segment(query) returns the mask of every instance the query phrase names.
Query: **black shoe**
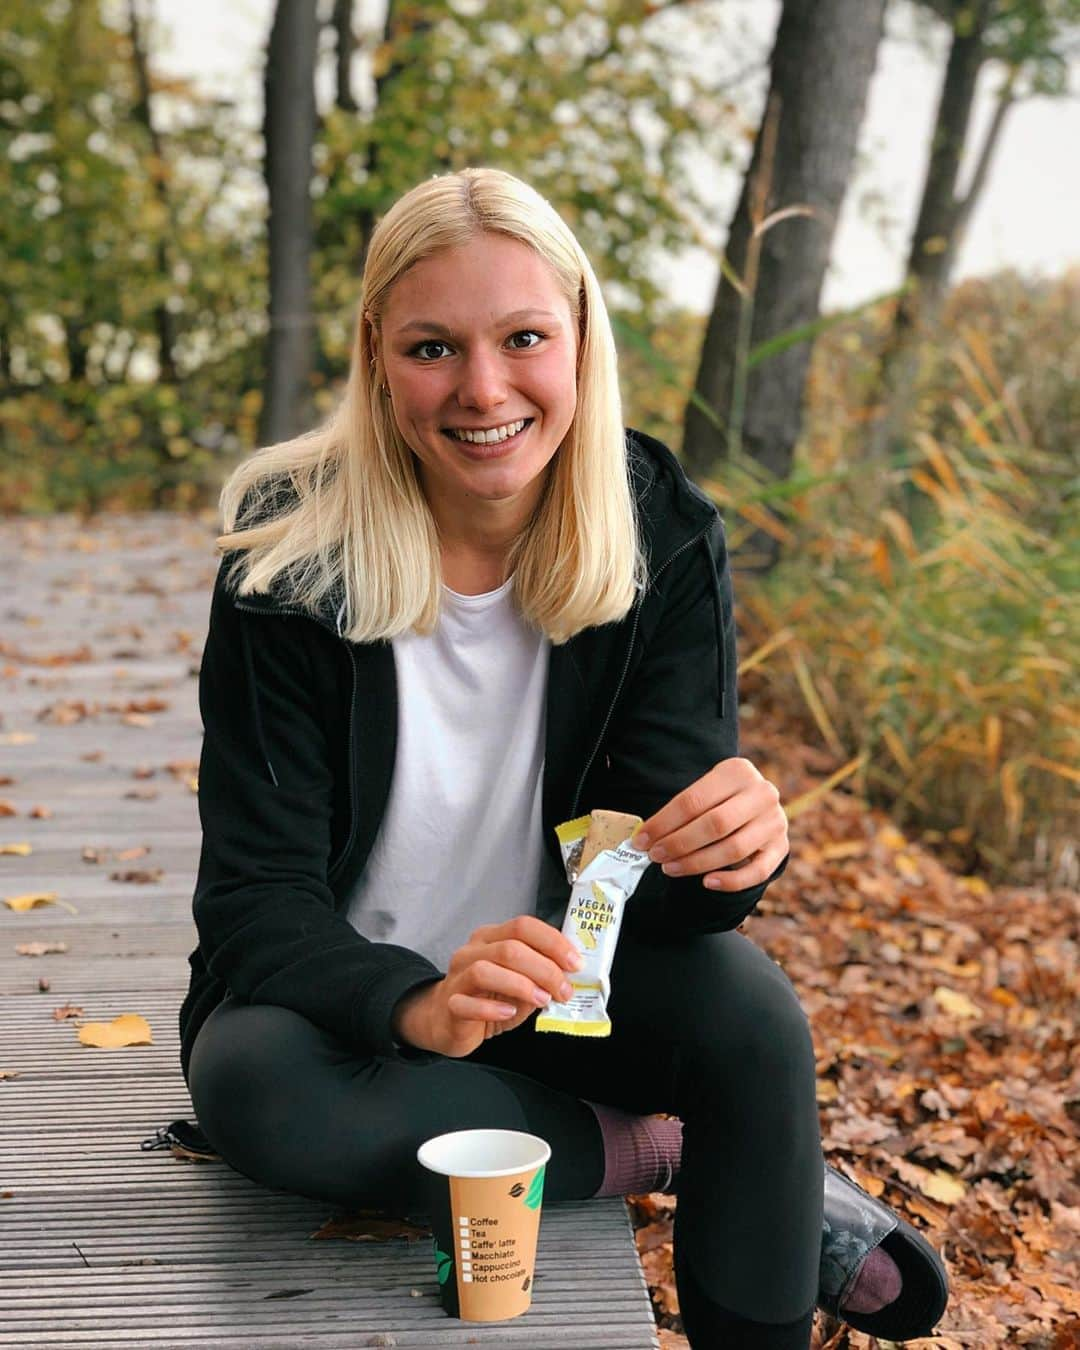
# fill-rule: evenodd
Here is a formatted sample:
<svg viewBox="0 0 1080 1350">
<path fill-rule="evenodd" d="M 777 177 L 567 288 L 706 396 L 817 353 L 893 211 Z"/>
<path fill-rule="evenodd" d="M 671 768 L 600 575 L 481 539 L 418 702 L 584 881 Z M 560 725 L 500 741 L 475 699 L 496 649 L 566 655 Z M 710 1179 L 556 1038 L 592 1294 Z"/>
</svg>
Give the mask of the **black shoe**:
<svg viewBox="0 0 1080 1350">
<path fill-rule="evenodd" d="M 856 1329 L 884 1339 L 902 1341 L 928 1335 L 944 1313 L 948 1299 L 948 1283 L 944 1265 L 938 1253 L 916 1229 L 837 1170 L 826 1164 L 821 1258 L 817 1306 Z M 869 1253 L 879 1246 L 896 1262 L 904 1283 L 900 1295 L 875 1313 L 842 1312 L 840 1305 L 850 1292 Z"/>
</svg>

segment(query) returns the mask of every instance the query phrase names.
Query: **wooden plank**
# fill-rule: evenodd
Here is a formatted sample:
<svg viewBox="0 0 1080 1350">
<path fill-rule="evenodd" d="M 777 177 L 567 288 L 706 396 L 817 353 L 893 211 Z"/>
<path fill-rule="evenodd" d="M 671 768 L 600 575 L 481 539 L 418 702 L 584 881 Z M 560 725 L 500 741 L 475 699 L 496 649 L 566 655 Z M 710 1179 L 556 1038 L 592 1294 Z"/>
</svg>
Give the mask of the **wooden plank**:
<svg viewBox="0 0 1080 1350">
<path fill-rule="evenodd" d="M 0 815 L 0 842 L 30 842 L 29 856 L 0 856 L 0 896 L 53 890 L 79 912 L 50 907 L 17 914 L 0 905 L 0 1069 L 19 1075 L 0 1083 L 0 1349 L 191 1347 L 195 1350 L 334 1350 L 364 1346 L 436 1347 L 473 1345 L 541 1350 L 656 1350 L 653 1318 L 624 1203 L 616 1199 L 544 1207 L 533 1306 L 526 1317 L 492 1325 L 458 1323 L 440 1311 L 429 1242 L 354 1243 L 310 1238 L 341 1207 L 257 1186 L 224 1163 L 187 1163 L 138 1147 L 163 1124 L 195 1115 L 179 1070 L 177 1014 L 187 983 L 187 956 L 197 940 L 190 907 L 199 846 L 197 801 L 183 777 L 166 766 L 197 761 L 201 740 L 196 679 L 215 569 L 214 523 L 152 513 L 136 517 L 0 521 L 0 691 L 5 709 L 0 738 L 0 796 L 16 813 Z M 139 1011 L 152 1026 L 154 1045 L 108 1052 L 81 1046 L 74 1021 L 55 1021 L 52 1011 L 67 1001 L 84 1008 L 83 1022 Z M 129 862 L 84 863 L 85 845 L 111 850 L 147 845 L 150 853 Z M 68 942 L 65 955 L 17 957 L 15 945 L 48 937 Z M 163 868 L 160 882 L 138 885 L 109 880 L 111 870 Z M 136 726 L 123 721 L 127 703 L 155 698 L 167 705 Z M 27 814 L 38 804 L 51 810 L 44 820 Z"/>
</svg>

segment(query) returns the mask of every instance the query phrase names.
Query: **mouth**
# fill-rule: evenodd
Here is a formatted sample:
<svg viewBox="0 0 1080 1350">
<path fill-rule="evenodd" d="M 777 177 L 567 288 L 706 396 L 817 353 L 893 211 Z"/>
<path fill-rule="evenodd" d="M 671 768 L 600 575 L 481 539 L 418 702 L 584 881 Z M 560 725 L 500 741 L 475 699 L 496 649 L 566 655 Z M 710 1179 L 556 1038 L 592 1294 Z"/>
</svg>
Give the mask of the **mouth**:
<svg viewBox="0 0 1080 1350">
<path fill-rule="evenodd" d="M 504 454 L 515 448 L 524 438 L 533 422 L 533 417 L 514 421 L 484 433 L 479 431 L 470 433 L 478 439 L 466 439 L 452 428 L 443 428 L 441 433 L 457 447 L 473 458 L 490 459 Z"/>
</svg>

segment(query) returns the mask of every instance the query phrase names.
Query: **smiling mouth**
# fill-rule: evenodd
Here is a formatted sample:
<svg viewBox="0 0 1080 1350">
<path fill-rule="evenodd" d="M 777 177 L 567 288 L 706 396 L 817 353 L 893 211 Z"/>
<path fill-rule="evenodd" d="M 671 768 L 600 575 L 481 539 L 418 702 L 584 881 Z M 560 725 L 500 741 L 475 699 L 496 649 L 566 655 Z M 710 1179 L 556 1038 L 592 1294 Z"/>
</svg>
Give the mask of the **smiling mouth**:
<svg viewBox="0 0 1080 1350">
<path fill-rule="evenodd" d="M 496 446 L 513 439 L 527 429 L 534 419 L 525 417 L 491 429 L 443 428 L 443 434 L 459 443 L 481 446 Z"/>
</svg>

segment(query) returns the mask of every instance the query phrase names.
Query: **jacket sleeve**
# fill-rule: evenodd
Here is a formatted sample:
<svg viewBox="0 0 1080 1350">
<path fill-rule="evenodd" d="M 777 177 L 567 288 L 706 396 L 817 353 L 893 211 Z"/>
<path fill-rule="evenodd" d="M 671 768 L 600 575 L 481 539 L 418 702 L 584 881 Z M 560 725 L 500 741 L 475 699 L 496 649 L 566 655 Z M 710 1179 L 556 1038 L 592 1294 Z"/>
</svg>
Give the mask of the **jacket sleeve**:
<svg viewBox="0 0 1080 1350">
<path fill-rule="evenodd" d="M 442 977 L 434 964 L 404 947 L 368 941 L 337 912 L 328 877 L 333 787 L 324 725 L 316 707 L 311 665 L 312 621 L 299 616 L 254 615 L 237 610 L 218 575 L 200 676 L 199 697 L 204 733 L 199 775 L 199 807 L 203 836 L 193 907 L 201 951 L 208 970 L 244 1001 L 289 1007 L 362 1051 L 396 1059 L 428 1058 L 427 1052 L 395 1047 L 390 1018 L 397 999 L 416 986 Z"/>
<path fill-rule="evenodd" d="M 649 817 L 720 761 L 738 755 L 736 634 L 732 585 L 722 520 L 717 516 L 705 537 L 673 562 L 658 581 L 660 589 L 647 624 L 643 607 L 641 642 L 634 652 L 609 733 L 586 786 L 581 805 L 586 811 L 597 805 Z M 655 864 L 646 871 L 625 914 L 627 925 L 655 939 L 727 931 L 740 925 L 788 863 L 787 855 L 769 878 L 740 892 L 705 890 L 700 875 L 669 878 Z"/>
</svg>

